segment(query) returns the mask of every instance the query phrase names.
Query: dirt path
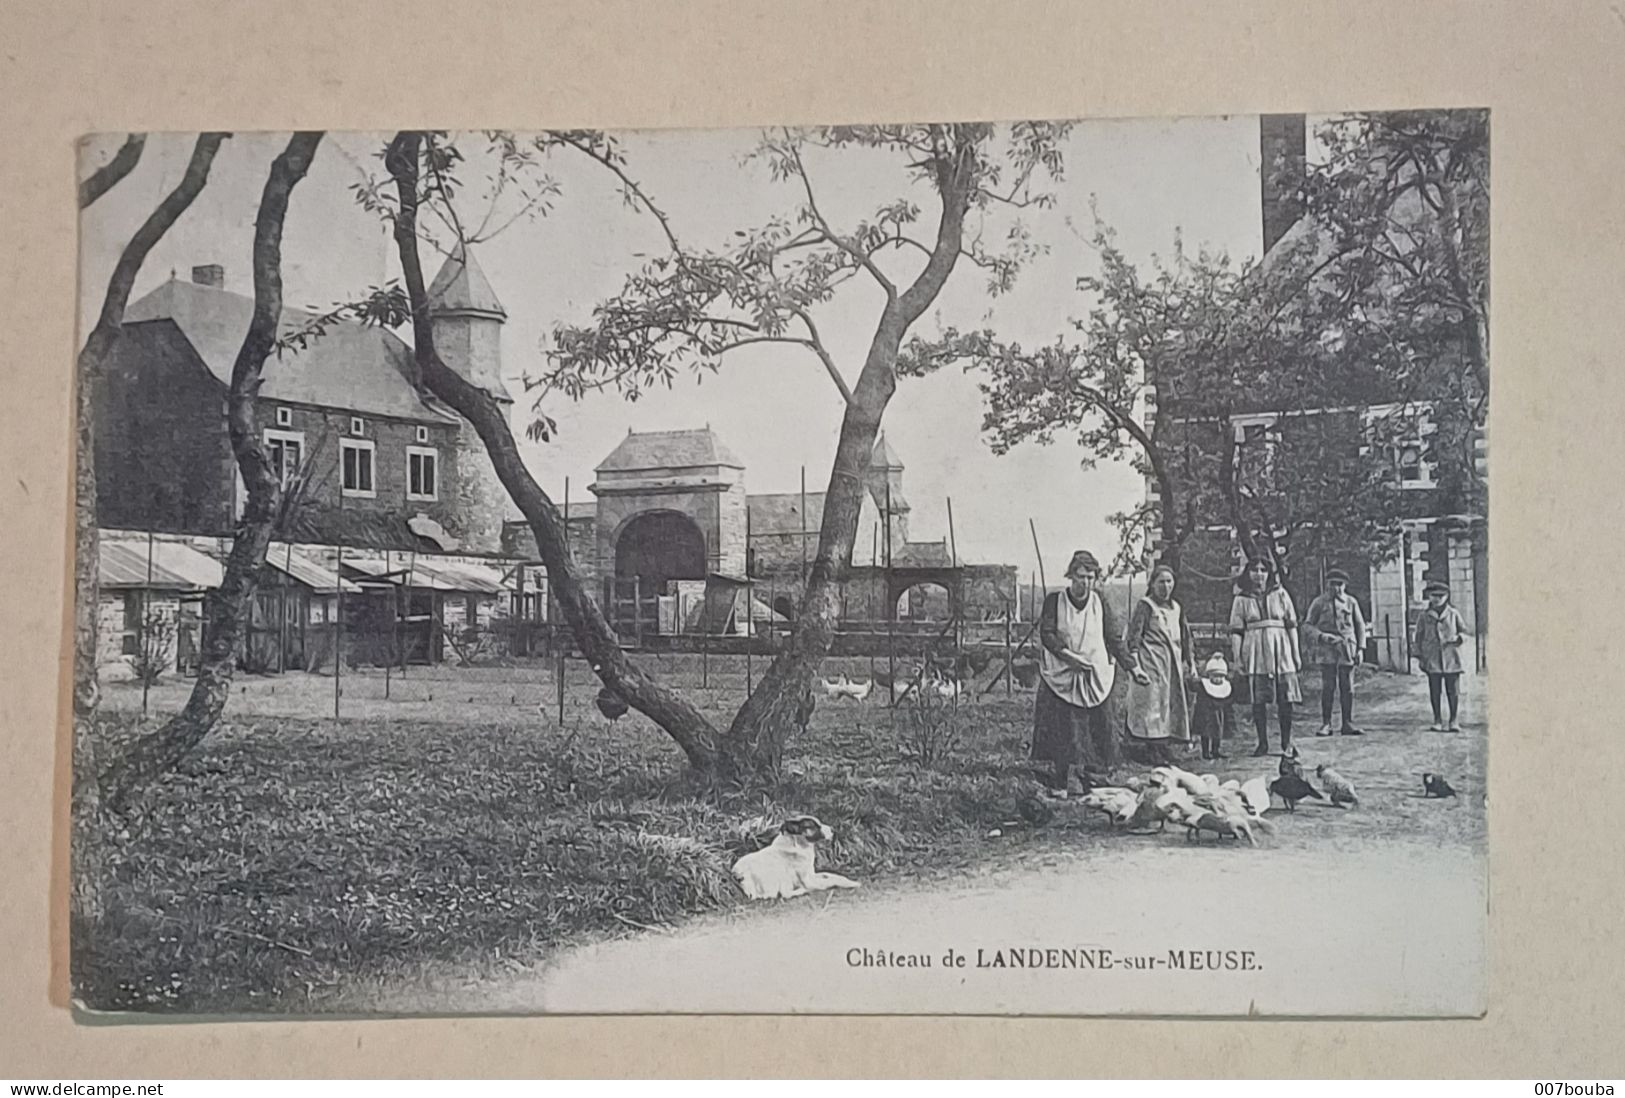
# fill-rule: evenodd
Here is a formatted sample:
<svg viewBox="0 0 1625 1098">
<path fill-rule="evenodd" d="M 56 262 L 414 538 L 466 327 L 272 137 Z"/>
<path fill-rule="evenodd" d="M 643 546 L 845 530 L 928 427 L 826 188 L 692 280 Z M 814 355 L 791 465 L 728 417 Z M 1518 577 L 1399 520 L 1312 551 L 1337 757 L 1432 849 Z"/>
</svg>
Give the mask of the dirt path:
<svg viewBox="0 0 1625 1098">
<path fill-rule="evenodd" d="M 1332 762 L 1358 783 L 1363 804 L 1348 813 L 1307 805 L 1297 813 L 1271 812 L 1275 830 L 1259 847 L 1187 843 L 1178 835 L 1105 835 L 1103 823 L 994 854 L 984 868 L 948 884 L 869 880 L 863 889 L 744 909 L 557 952 L 491 979 L 453 973 L 397 986 L 364 1008 L 398 1012 L 985 1013 L 1110 1013 L 1395 1016 L 1478 1015 L 1484 1007 L 1488 877 L 1485 857 L 1483 692 L 1480 683 L 1465 699 L 1466 734 L 1422 732 L 1426 687 L 1393 677 L 1373 681 L 1362 691 L 1363 738 L 1301 739 L 1307 765 Z M 1011 968 L 1009 949 L 1110 949 L 1111 968 Z M 1169 966 L 1175 951 L 1212 951 L 1246 968 L 1205 972 Z M 1454 801 L 1424 799 L 1418 774 L 1428 769 L 1451 775 L 1465 793 Z M 1247 758 L 1243 742 L 1232 758 L 1213 766 L 1220 776 L 1245 779 L 1276 763 Z M 930 962 L 909 968 L 866 963 L 896 952 Z M 950 948 L 966 956 L 965 968 L 942 965 Z M 1152 968 L 1130 967 L 1129 957 L 1155 958 Z M 991 966 L 1000 949 L 1007 967 Z"/>
<path fill-rule="evenodd" d="M 1470 932 L 1485 920 L 1484 867 L 1464 850 L 1396 841 L 1330 857 L 1279 834 L 1270 848 L 1192 847 L 1169 837 L 1128 840 L 1110 852 L 1081 857 L 1058 854 L 983 873 L 957 886 L 842 893 L 695 921 L 673 931 L 644 934 L 578 948 L 503 981 L 434 992 L 434 1008 L 491 1012 L 1129 1013 L 1201 1014 L 1476 1015 L 1484 1008 L 1482 934 Z M 1105 948 L 1115 957 L 1110 970 L 992 968 L 995 951 L 1012 949 Z M 1190 971 L 1168 967 L 1172 951 L 1252 951 L 1254 970 Z M 929 960 L 928 968 L 864 964 L 896 952 Z M 1146 971 L 1126 967 L 1128 956 L 1153 956 L 1163 963 Z M 967 956 L 964 968 L 942 966 L 949 948 Z M 424 1005 L 409 999 L 380 1005 L 405 1012 Z"/>
</svg>

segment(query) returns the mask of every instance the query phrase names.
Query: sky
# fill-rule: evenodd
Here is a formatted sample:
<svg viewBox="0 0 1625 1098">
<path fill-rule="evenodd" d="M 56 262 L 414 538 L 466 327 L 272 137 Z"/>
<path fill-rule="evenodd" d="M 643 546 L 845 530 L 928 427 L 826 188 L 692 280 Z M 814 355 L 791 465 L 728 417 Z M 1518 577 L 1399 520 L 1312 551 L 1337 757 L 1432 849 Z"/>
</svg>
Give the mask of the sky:
<svg viewBox="0 0 1625 1098">
<path fill-rule="evenodd" d="M 913 333 L 989 324 L 1007 338 L 1038 344 L 1065 333 L 1091 304 L 1075 283 L 1098 266 L 1086 241 L 1096 209 L 1136 265 L 1170 253 L 1177 233 L 1189 249 L 1205 246 L 1240 261 L 1260 248 L 1258 123 L 1255 117 L 1081 122 L 1064 142 L 1065 178 L 1040 184 L 1056 198 L 1053 208 L 1018 214 L 1047 252 L 1025 267 L 1011 293 L 991 298 L 984 273 L 963 261 Z M 882 428 L 901 460 L 914 540 L 945 538 L 950 497 L 960 559 L 1036 568 L 1028 519 L 1036 523 L 1047 575 L 1057 576 L 1076 547 L 1110 560 L 1118 540 L 1106 517 L 1143 499 L 1144 482 L 1123 462 L 1082 469 L 1076 441 L 1065 437 L 994 456 L 981 432 L 983 399 L 973 379 L 956 371 L 902 381 Z M 530 471 L 558 502 L 569 478 L 571 498 L 586 499 L 593 469 L 628 432 L 711 427 L 745 465 L 751 492 L 795 492 L 804 471 L 809 492 L 824 488 L 843 411 L 839 395 L 815 356 L 800 348 L 766 347 L 737 351 L 701 383 L 688 376 L 631 404 L 611 392 L 573 402 L 555 395 L 546 407 L 560 429 L 552 442 L 523 444 Z M 503 332 L 504 373 L 516 398 L 514 426 L 518 436 L 531 417 L 522 379 L 542 365 L 544 342 L 557 324 L 581 323 L 647 258 L 665 250 L 655 219 L 626 206 L 611 175 L 579 154 L 560 152 L 547 167 L 560 189 L 545 216 L 521 220 L 478 247 L 477 256 L 509 316 Z M 399 275 L 392 242 L 377 218 L 358 207 L 349 188 L 382 168 L 376 157 L 388 135 L 330 134 L 292 197 L 284 238 L 285 303 L 326 309 Z M 724 247 L 735 230 L 793 213 L 802 196 L 798 185 L 772 182 L 762 164 L 743 161 L 760 131 L 635 131 L 620 134 L 628 170 L 663 210 L 686 248 Z M 270 162 L 287 141 L 284 134 L 243 134 L 224 143 L 204 192 L 147 259 L 135 297 L 202 263 L 223 264 L 227 289 L 250 295 L 253 221 Z M 80 227 L 81 316 L 93 316 L 120 248 L 161 197 L 181 179 L 193 135 L 152 135 L 138 169 L 85 213 Z M 902 195 L 919 203 L 927 236 L 939 207 L 930 191 L 909 183 L 900 159 L 865 151 L 826 152 L 807 161 L 822 211 L 839 231 Z M 847 382 L 855 381 L 884 298 L 875 285 L 854 279 L 814 315 Z M 486 211 L 477 164 L 464 170 L 463 218 L 477 222 Z M 123 135 L 86 141 L 81 174 L 110 157 Z M 1001 210 L 980 226 L 993 243 L 1007 231 L 1013 214 Z M 913 274 L 906 253 L 888 261 L 894 280 Z M 496 225 L 515 209 L 511 195 L 497 206 Z M 431 278 L 440 259 L 426 249 L 423 261 Z"/>
</svg>

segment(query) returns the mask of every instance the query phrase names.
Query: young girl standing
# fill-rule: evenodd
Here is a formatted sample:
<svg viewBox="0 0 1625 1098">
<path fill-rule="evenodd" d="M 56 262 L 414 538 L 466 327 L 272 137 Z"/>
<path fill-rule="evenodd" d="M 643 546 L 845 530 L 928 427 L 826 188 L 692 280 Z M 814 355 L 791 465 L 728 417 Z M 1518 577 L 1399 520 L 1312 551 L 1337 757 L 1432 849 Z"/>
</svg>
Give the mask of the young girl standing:
<svg viewBox="0 0 1625 1098">
<path fill-rule="evenodd" d="M 1459 731 L 1459 682 L 1462 672 L 1461 649 L 1465 639 L 1465 621 L 1450 603 L 1448 587 L 1441 583 L 1430 583 L 1423 589 L 1428 604 L 1418 619 L 1413 640 L 1413 651 L 1428 679 L 1433 721 L 1431 731 Z M 1441 709 L 1441 692 L 1448 698 L 1449 725 L 1444 724 Z"/>
<path fill-rule="evenodd" d="M 1265 558 L 1250 560 L 1242 576 L 1242 589 L 1233 601 L 1230 623 L 1233 662 L 1247 679 L 1258 743 L 1254 756 L 1268 755 L 1267 709 L 1271 701 L 1276 705 L 1282 754 L 1291 754 L 1293 704 L 1303 701 L 1297 677 L 1302 665 L 1296 612 L 1289 594 L 1280 583 L 1274 564 Z"/>
</svg>

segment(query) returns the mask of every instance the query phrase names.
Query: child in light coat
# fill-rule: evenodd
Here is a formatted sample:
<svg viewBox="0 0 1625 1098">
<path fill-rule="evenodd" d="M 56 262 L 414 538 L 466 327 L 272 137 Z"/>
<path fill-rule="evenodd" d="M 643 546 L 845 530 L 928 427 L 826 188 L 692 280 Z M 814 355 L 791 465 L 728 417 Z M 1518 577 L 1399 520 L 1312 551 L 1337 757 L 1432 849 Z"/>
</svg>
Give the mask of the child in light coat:
<svg viewBox="0 0 1625 1098">
<path fill-rule="evenodd" d="M 1463 668 L 1461 654 L 1466 635 L 1465 620 L 1450 603 L 1449 588 L 1441 583 L 1430 583 L 1424 589 L 1427 605 L 1418 618 L 1412 644 L 1412 650 L 1429 681 L 1429 691 L 1433 717 L 1432 731 L 1459 731 L 1459 682 Z M 1448 699 L 1449 720 L 1446 726 L 1441 709 L 1441 692 Z"/>
<path fill-rule="evenodd" d="M 1221 748 L 1223 739 L 1233 731 L 1234 723 L 1229 666 L 1222 653 L 1215 653 L 1204 663 L 1196 692 L 1192 718 L 1193 731 L 1200 741 L 1203 760 L 1224 758 Z"/>
</svg>

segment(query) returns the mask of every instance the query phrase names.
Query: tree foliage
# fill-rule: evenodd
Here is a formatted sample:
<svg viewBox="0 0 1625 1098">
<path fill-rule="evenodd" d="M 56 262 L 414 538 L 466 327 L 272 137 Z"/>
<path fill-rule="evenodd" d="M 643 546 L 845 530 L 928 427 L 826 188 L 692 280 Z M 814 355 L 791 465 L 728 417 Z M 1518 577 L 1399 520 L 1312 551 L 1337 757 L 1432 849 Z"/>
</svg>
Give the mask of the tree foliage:
<svg viewBox="0 0 1625 1098">
<path fill-rule="evenodd" d="M 1030 349 L 983 330 L 912 339 L 905 349 L 901 369 L 918 375 L 952 364 L 976 372 L 986 401 L 983 430 L 993 452 L 1064 438 L 1076 443 L 1085 470 L 1101 461 L 1126 460 L 1158 486 L 1157 498 L 1109 517 L 1121 534 L 1115 569 L 1132 575 L 1154 554 L 1179 570 L 1186 539 L 1203 527 L 1219 524 L 1233 527 L 1247 552 L 1272 556 L 1285 568 L 1302 553 L 1356 554 L 1374 561 L 1389 551 L 1401 512 L 1393 466 L 1382 456 L 1418 429 L 1406 395 L 1414 380 L 1403 356 L 1394 354 L 1374 326 L 1350 326 L 1334 293 L 1321 292 L 1310 271 L 1292 264 L 1270 271 L 1205 250 L 1189 253 L 1177 235 L 1169 259 L 1155 258 L 1144 274 L 1122 253 L 1111 230 L 1097 221 L 1090 243 L 1099 260 L 1098 272 L 1078 279 L 1078 289 L 1092 298 L 1087 313 L 1053 341 Z M 1324 407 L 1333 393 L 1356 412 L 1304 417 L 1300 409 Z M 1356 410 L 1375 405 L 1387 410 L 1370 417 Z M 1257 424 L 1249 430 L 1236 425 L 1248 416 Z"/>
<path fill-rule="evenodd" d="M 1351 331 L 1366 331 L 1368 340 L 1385 340 L 1425 378 L 1429 392 L 1448 397 L 1430 446 L 1441 468 L 1448 470 L 1464 507 L 1483 511 L 1485 489 L 1474 459 L 1475 438 L 1487 420 L 1489 388 L 1489 115 L 1484 110 L 1433 110 L 1356 114 L 1331 121 L 1317 134 L 1326 154 L 1298 180 L 1300 201 L 1328 243 L 1322 287 L 1344 305 Z"/>
</svg>

